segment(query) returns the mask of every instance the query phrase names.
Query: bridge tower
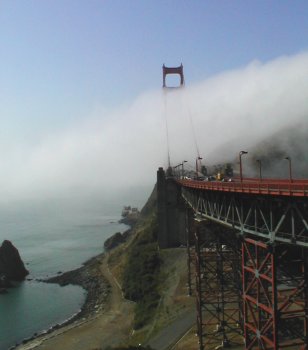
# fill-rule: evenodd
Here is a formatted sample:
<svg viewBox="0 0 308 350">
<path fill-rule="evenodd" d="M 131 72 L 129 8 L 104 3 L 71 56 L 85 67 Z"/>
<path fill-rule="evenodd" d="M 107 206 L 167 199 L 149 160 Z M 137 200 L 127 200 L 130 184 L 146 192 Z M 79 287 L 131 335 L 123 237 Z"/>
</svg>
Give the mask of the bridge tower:
<svg viewBox="0 0 308 350">
<path fill-rule="evenodd" d="M 166 76 L 170 74 L 178 74 L 180 77 L 180 86 L 178 87 L 182 87 L 184 84 L 184 80 L 183 65 L 181 64 L 180 66 L 176 67 L 166 67 L 164 64 L 162 68 L 163 70 L 163 87 L 166 88 Z"/>
<path fill-rule="evenodd" d="M 164 64 L 162 68 L 163 72 L 163 84 L 165 112 L 166 132 L 167 138 L 168 158 L 168 172 L 172 172 L 170 157 L 169 133 L 168 126 L 168 119 L 167 114 L 168 116 L 167 109 L 167 91 L 169 90 L 182 88 L 184 85 L 184 80 L 183 65 L 181 64 L 180 66 L 176 67 L 166 67 Z M 179 75 L 180 79 L 180 82 L 179 86 L 167 86 L 166 83 L 166 79 L 167 75 Z"/>
</svg>

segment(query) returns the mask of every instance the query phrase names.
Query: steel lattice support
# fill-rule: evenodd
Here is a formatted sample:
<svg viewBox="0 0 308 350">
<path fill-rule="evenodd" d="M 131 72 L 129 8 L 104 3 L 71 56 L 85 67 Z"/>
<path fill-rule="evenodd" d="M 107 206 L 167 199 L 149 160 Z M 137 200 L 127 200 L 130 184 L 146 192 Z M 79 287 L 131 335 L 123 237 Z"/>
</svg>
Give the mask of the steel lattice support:
<svg viewBox="0 0 308 350">
<path fill-rule="evenodd" d="M 303 255 L 302 253 L 303 258 L 303 262 L 304 284 L 304 317 L 304 344 L 303 349 L 308 349 L 308 256 L 307 252 L 304 248 L 303 251 Z"/>
<path fill-rule="evenodd" d="M 246 238 L 242 244 L 242 263 L 244 322 L 243 326 L 245 341 L 245 349 L 279 349 L 283 348 L 298 349 L 305 349 L 307 345 L 307 262 L 303 249 L 296 247 L 292 248 L 283 246 L 274 247 L 252 239 Z"/>
<path fill-rule="evenodd" d="M 237 230 L 243 234 L 253 235 L 262 239 L 272 242 L 278 242 L 284 244 L 294 244 L 308 248 L 308 198 L 293 198 L 274 196 L 261 196 L 251 195 L 244 193 L 228 193 L 216 191 L 209 191 L 186 188 L 182 187 L 182 195 L 187 204 L 193 209 L 195 213 L 201 217 Z"/>
<path fill-rule="evenodd" d="M 274 255 L 268 248 L 266 244 L 250 239 L 244 239 L 242 246 L 242 263 L 243 273 L 242 271 L 243 282 L 244 326 L 245 349 L 251 349 L 255 348 L 262 349 L 278 349 L 277 328 L 277 298 L 276 269 Z"/>
<path fill-rule="evenodd" d="M 236 274 L 237 263 L 239 256 L 235 250 L 228 246 L 224 235 L 210 229 L 199 224 L 196 228 L 196 289 L 197 311 L 197 325 L 200 350 L 217 348 L 217 346 L 228 347 L 232 344 L 241 344 L 241 330 L 239 326 L 239 295 L 236 283 Z M 228 239 L 232 239 L 230 235 Z"/>
<path fill-rule="evenodd" d="M 298 349 L 306 349 L 308 344 L 307 341 L 307 320 L 308 316 L 307 309 L 308 277 L 307 250 L 294 246 L 284 246 L 276 248 L 277 260 L 277 280 L 278 316 L 278 325 L 279 347 Z"/>
</svg>

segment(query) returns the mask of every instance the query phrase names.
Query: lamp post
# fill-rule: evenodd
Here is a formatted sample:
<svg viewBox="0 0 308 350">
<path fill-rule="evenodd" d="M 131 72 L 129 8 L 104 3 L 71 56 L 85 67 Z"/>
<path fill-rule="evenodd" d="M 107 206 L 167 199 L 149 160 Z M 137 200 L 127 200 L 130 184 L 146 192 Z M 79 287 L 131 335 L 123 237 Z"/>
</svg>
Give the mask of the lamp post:
<svg viewBox="0 0 308 350">
<path fill-rule="evenodd" d="M 243 179 L 242 172 L 242 155 L 249 153 L 246 151 L 240 151 L 239 154 L 240 170 L 240 181 L 241 183 Z"/>
<path fill-rule="evenodd" d="M 262 172 L 261 168 L 262 170 L 261 160 L 257 159 L 256 161 L 259 165 L 259 180 L 262 181 Z"/>
<path fill-rule="evenodd" d="M 196 177 L 198 177 L 198 161 L 203 159 L 201 158 L 203 157 L 198 156 L 196 159 Z"/>
<path fill-rule="evenodd" d="M 288 160 L 289 164 L 289 177 L 291 184 L 292 182 L 292 166 L 291 157 L 285 157 L 285 160 Z"/>
<path fill-rule="evenodd" d="M 185 160 L 183 160 L 182 164 L 181 162 L 182 170 L 182 180 L 184 177 L 184 163 L 188 162 Z"/>
<path fill-rule="evenodd" d="M 176 170 L 179 166 L 183 165 L 181 163 L 179 164 L 175 166 L 174 165 L 175 177 L 177 178 L 178 177 L 177 174 Z"/>
</svg>

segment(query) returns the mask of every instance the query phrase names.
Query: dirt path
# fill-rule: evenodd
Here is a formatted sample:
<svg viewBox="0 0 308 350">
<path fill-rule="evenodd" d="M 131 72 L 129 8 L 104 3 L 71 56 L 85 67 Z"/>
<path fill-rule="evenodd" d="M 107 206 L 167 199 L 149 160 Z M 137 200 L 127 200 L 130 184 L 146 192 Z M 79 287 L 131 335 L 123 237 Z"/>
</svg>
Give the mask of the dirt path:
<svg viewBox="0 0 308 350">
<path fill-rule="evenodd" d="M 109 283 L 111 287 L 110 298 L 105 308 L 97 313 L 96 317 L 91 319 L 78 321 L 77 324 L 69 325 L 47 335 L 39 338 L 23 346 L 16 348 L 20 350 L 28 350 L 32 349 L 41 350 L 88 350 L 99 349 L 118 344 L 128 338 L 131 332 L 131 326 L 133 318 L 133 310 L 134 304 L 128 301 L 123 298 L 120 286 L 109 270 L 107 263 L 107 256 L 102 259 L 101 269 L 102 273 Z"/>
</svg>

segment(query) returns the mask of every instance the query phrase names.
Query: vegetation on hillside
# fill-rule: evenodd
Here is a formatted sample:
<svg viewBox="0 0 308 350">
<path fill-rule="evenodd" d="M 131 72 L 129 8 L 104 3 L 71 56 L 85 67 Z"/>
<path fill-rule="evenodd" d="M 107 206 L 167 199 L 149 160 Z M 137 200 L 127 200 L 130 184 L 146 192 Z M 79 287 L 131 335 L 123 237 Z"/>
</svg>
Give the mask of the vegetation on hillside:
<svg viewBox="0 0 308 350">
<path fill-rule="evenodd" d="M 133 328 L 136 330 L 142 328 L 150 322 L 154 315 L 160 299 L 160 294 L 158 290 L 161 262 L 159 255 L 157 240 L 157 235 L 158 227 L 156 213 L 156 186 L 153 191 L 144 207 L 142 209 L 139 217 L 137 221 L 133 226 L 130 233 L 125 241 L 120 244 L 110 252 L 108 260 L 109 265 L 118 276 L 125 298 L 136 302 Z"/>
<path fill-rule="evenodd" d="M 143 228 L 136 236 L 130 247 L 127 263 L 123 273 L 123 283 L 122 285 L 125 297 L 136 302 L 134 325 L 134 329 L 138 329 L 142 327 L 151 319 L 158 304 L 160 297 L 158 290 L 158 277 L 160 265 L 160 261 L 157 242 L 157 224 L 156 215 L 152 213 L 143 224 Z"/>
<path fill-rule="evenodd" d="M 122 270 L 121 275 L 122 287 L 125 298 L 136 302 L 134 322 L 134 329 L 140 329 L 150 321 L 160 300 L 160 296 L 158 290 L 158 279 L 161 262 L 159 256 L 157 240 L 157 235 L 156 200 L 156 189 L 155 187 L 147 202 L 141 211 L 139 218 L 137 222 L 132 229 L 131 237 L 124 251 L 118 249 L 120 254 L 125 254 L 121 256 L 122 264 Z M 118 263 L 120 258 L 115 250 L 114 255 L 118 256 Z M 114 262 L 114 257 L 111 257 L 110 262 Z"/>
<path fill-rule="evenodd" d="M 186 253 L 185 249 L 175 249 L 159 250 L 157 242 L 158 226 L 156 212 L 156 187 L 145 205 L 142 209 L 137 223 L 132 227 L 131 232 L 127 240 L 108 252 L 108 264 L 110 269 L 119 282 L 125 297 L 136 302 L 135 307 L 133 327 L 135 331 L 130 337 L 114 348 L 109 346 L 106 350 L 148 350 L 152 348 L 146 346 L 157 332 L 180 316 L 185 314 L 187 310 L 195 309 L 192 298 L 187 298 L 186 282 L 187 278 Z"/>
</svg>

